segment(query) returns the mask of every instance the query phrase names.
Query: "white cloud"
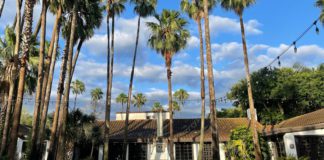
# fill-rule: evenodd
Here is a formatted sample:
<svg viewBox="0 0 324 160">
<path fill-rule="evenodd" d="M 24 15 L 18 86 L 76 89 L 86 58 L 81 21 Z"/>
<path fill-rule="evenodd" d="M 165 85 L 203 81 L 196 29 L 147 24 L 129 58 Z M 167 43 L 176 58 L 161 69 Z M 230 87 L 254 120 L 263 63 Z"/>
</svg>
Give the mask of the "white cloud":
<svg viewBox="0 0 324 160">
<path fill-rule="evenodd" d="M 215 16 L 216 15 L 211 15 L 210 18 L 210 25 L 211 33 L 217 34 L 222 33 L 241 33 L 240 26 L 240 24 L 238 20 L 225 17 Z M 258 35 L 264 33 L 258 28 L 262 25 L 256 20 L 253 19 L 246 22 L 245 25 L 246 34 L 251 35 Z"/>
</svg>

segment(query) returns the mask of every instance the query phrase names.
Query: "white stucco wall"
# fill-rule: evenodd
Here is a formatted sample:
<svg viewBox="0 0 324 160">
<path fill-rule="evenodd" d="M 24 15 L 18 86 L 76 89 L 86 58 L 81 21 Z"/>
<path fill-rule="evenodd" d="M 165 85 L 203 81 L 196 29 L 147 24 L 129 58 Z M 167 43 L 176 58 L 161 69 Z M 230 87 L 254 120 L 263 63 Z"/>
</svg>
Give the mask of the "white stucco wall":
<svg viewBox="0 0 324 160">
<path fill-rule="evenodd" d="M 168 160 L 170 159 L 168 149 L 168 144 L 167 146 L 164 142 L 163 147 L 163 152 L 159 153 L 155 151 L 157 151 L 156 146 L 158 145 L 156 145 L 157 143 L 155 142 L 151 142 L 153 143 L 148 143 L 147 152 L 148 152 L 147 155 L 148 160 Z"/>
<path fill-rule="evenodd" d="M 292 156 L 298 158 L 297 155 L 297 153 L 295 141 L 295 136 L 301 136 L 314 135 L 318 135 L 323 136 L 324 134 L 324 129 L 320 129 L 316 130 L 305 131 L 297 132 L 287 133 L 283 136 L 285 147 L 286 155 L 288 156 Z"/>
<path fill-rule="evenodd" d="M 158 113 L 156 112 L 136 112 L 134 113 L 129 113 L 129 120 L 143 120 L 148 119 L 149 116 L 149 119 L 157 119 Z M 125 120 L 126 118 L 126 113 L 116 113 L 116 120 Z M 170 118 L 169 112 L 163 112 L 162 115 L 163 120 L 167 119 L 171 119 Z"/>
</svg>

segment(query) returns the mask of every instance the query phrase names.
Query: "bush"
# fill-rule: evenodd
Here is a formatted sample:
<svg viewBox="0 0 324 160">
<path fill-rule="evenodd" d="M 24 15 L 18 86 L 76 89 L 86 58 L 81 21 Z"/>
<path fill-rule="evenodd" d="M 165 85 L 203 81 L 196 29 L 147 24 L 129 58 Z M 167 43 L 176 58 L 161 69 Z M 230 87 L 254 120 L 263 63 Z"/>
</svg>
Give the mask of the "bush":
<svg viewBox="0 0 324 160">
<path fill-rule="evenodd" d="M 240 127 L 231 131 L 230 141 L 226 144 L 224 149 L 225 149 L 227 157 L 227 159 L 231 159 L 233 158 L 236 160 L 251 160 L 255 159 L 254 155 L 254 151 L 253 140 L 252 132 L 249 128 L 245 127 Z M 266 141 L 260 135 L 259 137 L 260 147 L 261 147 L 263 159 L 266 160 L 272 159 L 271 158 L 269 151 L 269 147 Z"/>
</svg>

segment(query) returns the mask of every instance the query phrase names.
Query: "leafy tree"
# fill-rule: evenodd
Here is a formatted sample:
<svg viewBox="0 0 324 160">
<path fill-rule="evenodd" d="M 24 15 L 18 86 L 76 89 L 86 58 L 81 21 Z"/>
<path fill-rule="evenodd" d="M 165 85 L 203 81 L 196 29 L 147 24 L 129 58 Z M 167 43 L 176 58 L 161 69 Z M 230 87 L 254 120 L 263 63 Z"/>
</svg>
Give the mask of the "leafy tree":
<svg viewBox="0 0 324 160">
<path fill-rule="evenodd" d="M 164 111 L 163 107 L 160 102 L 155 102 L 152 107 L 152 110 L 153 112 L 157 112 Z"/>
<path fill-rule="evenodd" d="M 138 109 L 138 111 L 140 111 L 142 107 L 143 106 L 144 106 L 147 100 L 145 95 L 141 93 L 137 93 L 139 94 L 133 95 L 133 101 L 134 107 L 137 107 Z"/>
<path fill-rule="evenodd" d="M 283 120 L 313 111 L 319 109 L 324 105 L 323 92 L 324 89 L 322 80 L 324 76 L 324 72 L 321 69 L 322 64 L 315 69 L 306 69 L 300 70 L 300 67 L 296 68 L 276 68 L 274 69 L 264 68 L 252 73 L 251 77 L 252 89 L 256 107 L 260 121 L 265 124 L 275 124 Z M 245 111 L 248 107 L 248 100 L 246 90 L 246 80 L 242 80 L 232 86 L 231 90 L 227 96 L 234 101 L 233 106 L 240 107 Z"/>
<path fill-rule="evenodd" d="M 150 46 L 162 55 L 165 60 L 165 64 L 167 69 L 168 91 L 169 106 L 170 118 L 170 148 L 173 148 L 173 110 L 172 106 L 173 102 L 172 97 L 172 89 L 171 78 L 172 74 L 171 70 L 172 60 L 173 55 L 177 53 L 186 46 L 187 40 L 190 36 L 189 31 L 185 29 L 187 22 L 185 19 L 181 18 L 180 13 L 176 11 L 163 10 L 161 15 L 156 15 L 155 18 L 158 22 L 148 22 L 147 25 L 152 32 L 152 33 L 148 41 L 149 45 Z M 174 155 L 173 150 L 170 150 L 170 154 L 171 160 L 174 160 Z"/>
<path fill-rule="evenodd" d="M 77 95 L 82 94 L 85 90 L 85 86 L 83 82 L 79 80 L 76 80 L 72 82 L 72 93 L 75 95 L 74 108 L 73 110 L 75 110 L 76 107 Z"/>
<path fill-rule="evenodd" d="M 116 102 L 119 103 L 121 103 L 122 107 L 122 111 L 124 111 L 124 107 L 123 107 L 125 103 L 127 103 L 128 98 L 126 94 L 122 93 L 121 94 L 120 93 L 116 99 Z"/>
<path fill-rule="evenodd" d="M 178 102 L 176 101 L 171 102 L 173 103 L 173 111 L 181 111 L 181 108 Z"/>
<path fill-rule="evenodd" d="M 227 159 L 246 160 L 251 160 L 255 159 L 254 151 L 253 138 L 251 129 L 246 127 L 239 127 L 231 131 L 230 142 L 229 140 L 225 146 L 225 150 L 227 153 Z M 270 160 L 271 158 L 269 147 L 267 143 L 263 137 L 260 137 L 259 139 L 261 147 L 262 155 L 261 159 L 266 160 Z"/>
<path fill-rule="evenodd" d="M 234 118 L 243 117 L 245 116 L 245 112 L 241 110 L 243 109 L 239 108 L 226 108 L 228 109 L 223 108 L 219 111 L 217 111 L 217 117 L 222 118 Z"/>
</svg>

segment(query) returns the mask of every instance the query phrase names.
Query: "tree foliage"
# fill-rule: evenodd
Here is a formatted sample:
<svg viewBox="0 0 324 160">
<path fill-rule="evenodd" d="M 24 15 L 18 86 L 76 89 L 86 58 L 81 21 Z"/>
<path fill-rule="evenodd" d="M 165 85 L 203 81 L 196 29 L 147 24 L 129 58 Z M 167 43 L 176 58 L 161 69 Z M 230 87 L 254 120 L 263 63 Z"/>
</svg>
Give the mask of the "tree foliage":
<svg viewBox="0 0 324 160">
<path fill-rule="evenodd" d="M 251 75 L 252 87 L 255 105 L 258 113 L 259 120 L 264 123 L 269 124 L 274 124 L 279 122 L 284 119 L 290 118 L 322 108 L 324 105 L 324 75 L 323 64 L 322 64 L 316 68 L 308 68 L 296 63 L 293 68 L 273 68 L 275 69 L 264 68 L 255 72 Z M 248 107 L 248 100 L 245 80 L 241 80 L 233 86 L 227 96 L 234 101 L 233 105 L 237 107 L 242 107 L 245 111 Z"/>
</svg>

